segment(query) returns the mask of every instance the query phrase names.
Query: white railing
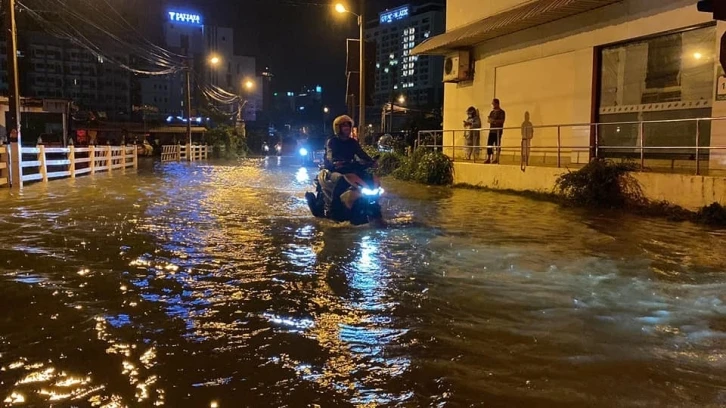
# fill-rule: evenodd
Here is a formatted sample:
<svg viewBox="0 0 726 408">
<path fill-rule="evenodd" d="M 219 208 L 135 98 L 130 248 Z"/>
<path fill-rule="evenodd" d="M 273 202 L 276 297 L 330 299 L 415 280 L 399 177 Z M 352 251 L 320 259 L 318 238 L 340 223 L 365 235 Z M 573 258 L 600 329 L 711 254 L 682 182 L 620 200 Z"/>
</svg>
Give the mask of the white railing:
<svg viewBox="0 0 726 408">
<path fill-rule="evenodd" d="M 208 159 L 211 150 L 211 146 L 203 145 L 190 145 L 166 145 L 162 146 L 162 153 L 161 158 L 162 162 L 177 161 L 195 161 Z"/>
<path fill-rule="evenodd" d="M 36 181 L 47 182 L 54 179 L 67 177 L 74 178 L 81 175 L 103 172 L 124 171 L 129 168 L 138 168 L 137 146 L 133 145 L 128 146 L 48 147 L 41 145 L 34 147 L 20 147 L 15 144 L 10 151 L 7 162 L 11 163 L 13 173 L 13 178 L 20 188 L 26 182 Z M 36 156 L 32 159 L 28 160 L 28 156 Z"/>
<path fill-rule="evenodd" d="M 632 159 L 640 162 L 641 168 L 676 169 L 692 170 L 700 175 L 704 160 L 707 165 L 716 155 L 726 157 L 726 146 L 712 145 L 704 135 L 710 135 L 710 127 L 715 122 L 726 121 L 726 117 L 650 121 L 548 125 L 528 127 L 530 132 L 523 132 L 521 127 L 419 131 L 416 147 L 437 148 L 456 161 L 483 162 L 487 157 L 487 149 L 493 154 L 495 160 L 504 163 L 537 166 L 556 166 L 585 165 L 592 157 Z M 489 134 L 492 130 L 502 132 L 498 144 L 488 145 Z M 479 131 L 479 142 L 467 141 L 466 136 L 469 131 Z M 522 133 L 534 133 L 534 138 L 527 144 L 522 141 Z"/>
<path fill-rule="evenodd" d="M 8 156 L 8 151 L 6 146 L 0 144 L 0 187 L 8 185 L 9 183 Z"/>
</svg>

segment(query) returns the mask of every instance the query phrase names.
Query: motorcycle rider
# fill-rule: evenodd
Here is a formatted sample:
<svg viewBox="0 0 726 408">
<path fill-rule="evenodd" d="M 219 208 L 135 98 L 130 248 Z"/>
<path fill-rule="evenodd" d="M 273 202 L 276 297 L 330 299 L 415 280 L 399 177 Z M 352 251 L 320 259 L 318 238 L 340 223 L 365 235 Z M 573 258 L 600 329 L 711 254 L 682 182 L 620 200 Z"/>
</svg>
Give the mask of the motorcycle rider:
<svg viewBox="0 0 726 408">
<path fill-rule="evenodd" d="M 338 173 L 338 179 L 342 174 L 351 173 L 356 173 L 360 166 L 355 166 L 356 158 L 360 164 L 373 164 L 374 160 L 363 150 L 358 141 L 351 137 L 353 125 L 353 121 L 348 115 L 343 115 L 338 117 L 334 120 L 333 127 L 335 135 L 329 139 L 326 144 L 325 167 L 334 174 Z"/>
<path fill-rule="evenodd" d="M 349 186 L 343 175 L 353 173 L 360 176 L 365 165 L 375 165 L 375 161 L 363 150 L 357 140 L 351 137 L 353 125 L 353 120 L 348 116 L 344 115 L 336 118 L 333 123 L 334 135 L 326 143 L 325 150 L 324 167 L 330 172 L 329 179 L 332 186 L 332 202 L 321 203 L 316 201 L 314 194 L 308 192 L 305 197 L 312 212 L 316 217 L 323 216 L 326 207 L 329 212 L 333 207 L 334 203 Z"/>
</svg>

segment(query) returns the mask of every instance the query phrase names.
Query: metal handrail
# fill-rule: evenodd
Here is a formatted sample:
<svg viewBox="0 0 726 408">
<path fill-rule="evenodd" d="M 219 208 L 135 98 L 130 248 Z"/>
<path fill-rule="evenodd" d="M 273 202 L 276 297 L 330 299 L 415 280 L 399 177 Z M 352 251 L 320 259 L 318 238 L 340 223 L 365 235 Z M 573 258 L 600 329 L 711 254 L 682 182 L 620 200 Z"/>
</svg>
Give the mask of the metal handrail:
<svg viewBox="0 0 726 408">
<path fill-rule="evenodd" d="M 694 118 L 658 120 L 636 121 L 610 122 L 576 123 L 568 124 L 533 125 L 532 128 L 535 129 L 551 128 L 588 127 L 606 125 L 628 125 L 656 123 L 669 123 L 688 122 L 711 121 L 715 121 L 726 120 L 726 116 L 722 117 Z M 457 132 L 476 131 L 499 130 L 521 130 L 521 126 L 516 126 L 514 127 L 493 127 L 465 129 L 422 130 L 418 133 Z"/>
<path fill-rule="evenodd" d="M 700 146 L 700 121 L 709 122 L 726 120 L 726 117 L 709 117 L 707 118 L 691 118 L 658 120 L 584 123 L 544 125 L 532 125 L 530 129 L 557 129 L 556 146 L 529 146 L 529 152 L 536 152 L 551 149 L 557 149 L 557 167 L 561 167 L 562 148 L 572 150 L 579 149 L 594 152 L 594 157 L 600 157 L 601 149 L 612 150 L 637 150 L 640 154 L 641 169 L 645 167 L 645 152 L 653 150 L 694 150 L 696 158 L 696 175 L 700 174 L 700 151 L 725 150 L 726 147 L 716 146 Z M 646 146 L 645 125 L 650 124 L 688 123 L 694 121 L 696 125 L 695 134 L 695 146 Z M 621 126 L 624 125 L 638 125 L 638 143 L 634 146 L 600 146 L 600 136 L 599 127 L 604 126 Z M 582 128 L 587 127 L 594 128 L 594 144 L 586 146 L 562 146 L 562 127 L 567 128 Z M 521 127 L 485 127 L 487 128 L 465 129 L 427 130 L 419 131 L 415 145 L 419 147 L 422 146 L 421 137 L 427 135 L 441 135 L 449 133 L 469 132 L 473 131 L 484 132 L 494 130 L 502 131 L 509 130 L 521 130 Z M 522 146 L 496 146 L 466 145 L 465 148 L 474 149 L 496 149 L 498 158 L 500 152 L 504 150 L 521 150 Z M 444 146 L 442 139 L 440 146 L 435 139 L 434 145 L 427 145 L 428 147 L 441 148 L 450 148 L 456 151 L 456 137 L 454 137 L 452 146 Z"/>
</svg>

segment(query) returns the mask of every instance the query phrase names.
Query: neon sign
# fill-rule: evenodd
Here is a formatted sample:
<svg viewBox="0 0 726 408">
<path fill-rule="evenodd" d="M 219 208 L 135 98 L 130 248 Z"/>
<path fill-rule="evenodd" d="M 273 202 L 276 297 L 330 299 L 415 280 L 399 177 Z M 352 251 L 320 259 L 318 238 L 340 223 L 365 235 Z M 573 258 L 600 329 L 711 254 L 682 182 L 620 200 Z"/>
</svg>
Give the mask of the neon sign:
<svg viewBox="0 0 726 408">
<path fill-rule="evenodd" d="M 196 14 L 182 13 L 171 11 L 168 12 L 170 22 L 176 22 L 194 24 L 202 25 L 202 21 L 201 16 Z"/>
<path fill-rule="evenodd" d="M 388 11 L 384 12 L 380 14 L 380 24 L 389 23 L 393 23 L 391 22 L 402 20 L 410 16 L 410 11 L 409 6 L 404 6 Z"/>
</svg>

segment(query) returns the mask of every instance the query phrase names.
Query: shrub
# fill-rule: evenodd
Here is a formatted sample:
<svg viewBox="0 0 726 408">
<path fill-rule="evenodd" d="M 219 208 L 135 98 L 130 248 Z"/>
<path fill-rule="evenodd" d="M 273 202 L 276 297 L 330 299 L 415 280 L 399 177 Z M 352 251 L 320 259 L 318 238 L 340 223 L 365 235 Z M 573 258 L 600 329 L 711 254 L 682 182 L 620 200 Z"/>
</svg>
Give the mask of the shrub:
<svg viewBox="0 0 726 408">
<path fill-rule="evenodd" d="M 214 146 L 215 151 L 220 152 L 223 157 L 228 158 L 234 158 L 246 155 L 248 151 L 245 136 L 236 129 L 226 125 L 222 125 L 211 129 L 205 134 L 205 139 L 210 145 Z"/>
<path fill-rule="evenodd" d="M 394 177 L 404 180 L 414 181 L 425 184 L 434 185 L 448 185 L 453 183 L 453 174 L 454 168 L 453 161 L 447 156 L 440 152 L 419 148 L 410 156 L 406 158 L 398 169 L 393 172 Z"/>
<path fill-rule="evenodd" d="M 719 226 L 726 226 L 726 209 L 720 204 L 715 202 L 708 206 L 701 208 L 696 215 L 697 221 L 704 224 Z"/>
<path fill-rule="evenodd" d="M 400 167 L 405 160 L 405 156 L 403 156 L 397 153 L 383 153 L 378 160 L 378 166 L 376 170 L 376 174 L 380 176 L 385 176 L 390 175 L 396 170 Z"/>
<path fill-rule="evenodd" d="M 636 179 L 629 174 L 638 168 L 634 163 L 617 163 L 607 160 L 595 159 L 581 169 L 560 176 L 555 186 L 566 199 L 578 205 L 600 207 L 619 208 L 631 205 L 639 206 L 645 204 L 642 191 Z"/>
</svg>

